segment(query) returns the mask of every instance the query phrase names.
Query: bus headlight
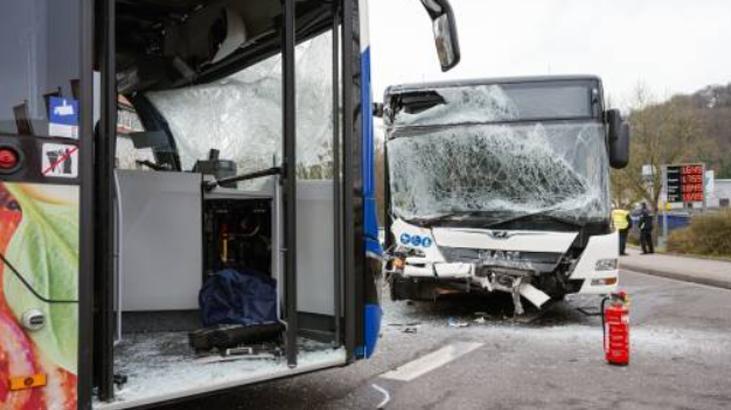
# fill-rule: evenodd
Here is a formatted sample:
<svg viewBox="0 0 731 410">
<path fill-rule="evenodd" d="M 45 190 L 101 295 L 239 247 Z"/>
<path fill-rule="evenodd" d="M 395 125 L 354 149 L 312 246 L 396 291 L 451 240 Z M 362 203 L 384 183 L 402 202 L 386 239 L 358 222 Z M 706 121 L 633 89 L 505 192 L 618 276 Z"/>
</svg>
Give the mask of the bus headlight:
<svg viewBox="0 0 731 410">
<path fill-rule="evenodd" d="M 618 265 L 618 259 L 616 258 L 609 258 L 605 259 L 601 259 L 597 260 L 595 267 L 596 271 L 607 271 L 616 270 Z"/>
</svg>

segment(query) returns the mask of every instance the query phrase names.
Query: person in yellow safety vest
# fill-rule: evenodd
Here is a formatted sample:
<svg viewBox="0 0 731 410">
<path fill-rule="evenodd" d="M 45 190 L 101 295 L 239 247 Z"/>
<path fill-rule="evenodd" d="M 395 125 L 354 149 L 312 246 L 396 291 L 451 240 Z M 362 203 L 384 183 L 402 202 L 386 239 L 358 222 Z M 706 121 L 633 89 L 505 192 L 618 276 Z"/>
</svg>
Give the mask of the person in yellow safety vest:
<svg viewBox="0 0 731 410">
<path fill-rule="evenodd" d="M 622 209 L 614 209 L 612 212 L 612 218 L 614 226 L 619 232 L 619 245 L 620 255 L 626 255 L 625 251 L 628 234 L 632 226 L 632 222 L 629 211 Z"/>
</svg>

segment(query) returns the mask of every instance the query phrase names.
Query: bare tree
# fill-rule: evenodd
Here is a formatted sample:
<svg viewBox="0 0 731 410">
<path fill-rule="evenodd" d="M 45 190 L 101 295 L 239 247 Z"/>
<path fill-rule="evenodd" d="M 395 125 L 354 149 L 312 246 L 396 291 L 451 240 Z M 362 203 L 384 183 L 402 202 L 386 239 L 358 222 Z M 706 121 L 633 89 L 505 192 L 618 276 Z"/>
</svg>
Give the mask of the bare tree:
<svg viewBox="0 0 731 410">
<path fill-rule="evenodd" d="M 664 103 L 655 103 L 650 92 L 646 86 L 640 84 L 636 88 L 629 117 L 632 134 L 630 163 L 625 169 L 613 172 L 612 186 L 616 205 L 626 205 L 641 200 L 647 202 L 649 207 L 656 211 L 662 188 L 662 165 L 674 163 L 696 161 L 713 150 L 713 143 L 704 133 L 702 124 L 691 106 L 681 99 L 675 97 Z M 642 167 L 647 165 L 652 174 L 647 177 L 642 174 Z"/>
</svg>

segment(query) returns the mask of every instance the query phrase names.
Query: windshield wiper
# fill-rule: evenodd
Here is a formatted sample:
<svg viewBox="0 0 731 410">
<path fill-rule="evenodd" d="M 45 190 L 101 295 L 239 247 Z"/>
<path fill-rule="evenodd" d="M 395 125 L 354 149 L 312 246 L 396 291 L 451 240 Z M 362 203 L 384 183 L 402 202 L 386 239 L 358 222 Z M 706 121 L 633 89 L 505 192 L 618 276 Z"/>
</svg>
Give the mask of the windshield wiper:
<svg viewBox="0 0 731 410">
<path fill-rule="evenodd" d="M 539 211 L 530 213 L 526 213 L 522 214 L 506 219 L 498 221 L 485 225 L 484 228 L 488 228 L 512 222 L 514 222 L 532 217 L 539 216 L 549 219 L 553 221 L 571 225 L 574 226 L 581 227 L 584 225 L 577 221 L 548 214 L 550 212 L 557 208 L 550 208 Z"/>
<path fill-rule="evenodd" d="M 457 212 L 455 211 L 437 215 L 432 217 L 415 218 L 407 222 L 410 222 L 423 227 L 428 227 L 438 223 L 452 218 L 458 216 L 465 214 L 464 212 Z"/>
<path fill-rule="evenodd" d="M 470 220 L 474 220 L 471 218 L 478 218 L 481 220 L 488 218 L 493 219 L 507 213 L 504 211 L 478 211 L 476 210 L 472 211 L 458 210 L 456 211 L 448 212 L 430 217 L 420 217 L 411 219 L 406 221 L 412 223 L 425 227 L 430 227 L 442 222 L 458 218 L 459 221 Z"/>
</svg>

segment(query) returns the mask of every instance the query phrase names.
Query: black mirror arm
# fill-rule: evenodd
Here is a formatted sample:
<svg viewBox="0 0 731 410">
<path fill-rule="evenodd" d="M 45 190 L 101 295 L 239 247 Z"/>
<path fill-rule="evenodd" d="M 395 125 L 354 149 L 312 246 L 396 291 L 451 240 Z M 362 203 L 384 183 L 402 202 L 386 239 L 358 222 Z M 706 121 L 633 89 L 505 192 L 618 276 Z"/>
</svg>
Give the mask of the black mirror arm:
<svg viewBox="0 0 731 410">
<path fill-rule="evenodd" d="M 382 103 L 374 102 L 372 106 L 373 117 L 374 116 L 378 118 L 382 118 L 384 113 L 384 104 Z"/>
<path fill-rule="evenodd" d="M 203 181 L 203 188 L 207 193 L 219 186 L 223 185 L 247 180 L 251 180 L 274 175 L 282 175 L 282 167 L 273 167 L 268 169 L 247 173 L 210 181 Z"/>
<path fill-rule="evenodd" d="M 435 20 L 446 12 L 443 6 L 438 2 L 434 0 L 421 0 L 423 5 L 430 17 L 430 19 Z"/>
</svg>

